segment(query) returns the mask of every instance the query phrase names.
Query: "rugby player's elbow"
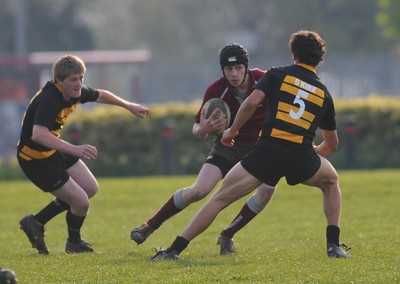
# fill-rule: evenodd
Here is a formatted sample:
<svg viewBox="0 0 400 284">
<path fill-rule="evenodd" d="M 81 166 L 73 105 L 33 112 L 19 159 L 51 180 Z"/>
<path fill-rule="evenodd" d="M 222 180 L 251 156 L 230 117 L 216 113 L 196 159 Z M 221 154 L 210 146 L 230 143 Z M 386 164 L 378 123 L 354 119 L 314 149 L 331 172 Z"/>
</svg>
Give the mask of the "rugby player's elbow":
<svg viewBox="0 0 400 284">
<path fill-rule="evenodd" d="M 36 135 L 38 134 L 35 135 L 35 133 L 36 132 L 32 133 L 31 140 L 37 143 L 41 142 L 40 141 L 40 135 Z"/>
<path fill-rule="evenodd" d="M 327 143 L 326 146 L 327 146 L 326 149 L 328 154 L 332 153 L 336 151 L 337 151 L 338 147 L 338 143 Z"/>
</svg>

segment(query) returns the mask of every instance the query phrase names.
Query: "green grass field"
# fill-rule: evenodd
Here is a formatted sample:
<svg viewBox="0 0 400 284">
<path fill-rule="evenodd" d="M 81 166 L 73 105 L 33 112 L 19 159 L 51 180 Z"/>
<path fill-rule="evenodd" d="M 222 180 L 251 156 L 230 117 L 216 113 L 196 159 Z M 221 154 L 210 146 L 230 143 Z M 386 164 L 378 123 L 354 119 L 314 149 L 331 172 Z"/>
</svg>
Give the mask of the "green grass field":
<svg viewBox="0 0 400 284">
<path fill-rule="evenodd" d="M 375 171 L 344 171 L 339 173 L 343 197 L 341 241 L 351 246 L 352 259 L 331 259 L 326 256 L 325 245 L 325 221 L 321 207 L 321 195 L 320 190 L 303 186 L 289 187 L 284 182 L 280 183 L 276 194 L 269 206 L 247 226 L 235 236 L 237 255 L 220 257 L 216 240 L 221 229 L 230 222 L 246 199 L 241 200 L 223 211 L 208 230 L 191 242 L 178 261 L 149 262 L 147 258 L 154 254 L 153 247 L 168 246 L 181 231 L 204 201 L 194 204 L 173 219 L 169 220 L 143 244 L 139 246 L 129 239 L 131 229 L 150 217 L 176 189 L 189 185 L 194 181 L 195 176 L 175 177 L 157 177 L 122 179 L 99 179 L 101 189 L 98 195 L 92 200 L 91 209 L 83 228 L 83 237 L 92 244 L 97 253 L 92 254 L 68 255 L 63 251 L 67 237 L 64 213 L 47 224 L 45 236 L 50 255 L 46 256 L 38 255 L 24 234 L 19 228 L 19 219 L 26 214 L 35 213 L 51 200 L 51 196 L 42 192 L 26 181 L 0 182 L 1 197 L 0 202 L 0 266 L 13 269 L 22 284 L 30 283 L 400 283 L 400 228 L 399 224 L 400 170 L 379 170 Z"/>
</svg>

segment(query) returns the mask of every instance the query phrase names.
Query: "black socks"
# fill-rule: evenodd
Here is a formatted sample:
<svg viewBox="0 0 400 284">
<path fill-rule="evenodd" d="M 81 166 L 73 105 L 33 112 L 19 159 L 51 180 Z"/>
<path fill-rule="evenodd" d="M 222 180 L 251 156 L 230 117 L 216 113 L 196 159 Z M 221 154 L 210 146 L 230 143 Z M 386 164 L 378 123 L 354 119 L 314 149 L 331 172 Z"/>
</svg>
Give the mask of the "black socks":
<svg viewBox="0 0 400 284">
<path fill-rule="evenodd" d="M 87 216 L 77 216 L 73 214 L 70 210 L 68 210 L 66 215 L 66 219 L 68 228 L 68 238 L 70 242 L 74 242 L 76 243 L 81 241 L 81 239 L 80 230 L 86 217 Z"/>
<path fill-rule="evenodd" d="M 34 216 L 34 219 L 38 221 L 40 223 L 44 225 L 45 224 L 50 220 L 59 214 L 70 208 L 70 206 L 65 202 L 57 198 L 56 198 L 51 202 L 38 213 Z"/>
<path fill-rule="evenodd" d="M 339 241 L 340 229 L 338 226 L 332 225 L 328 225 L 326 229 L 326 232 L 327 244 L 332 243 L 339 245 Z"/>
<path fill-rule="evenodd" d="M 166 253 L 169 253 L 174 250 L 179 254 L 189 245 L 190 241 L 187 240 L 180 236 L 177 236 L 173 243 L 172 244 L 167 250 L 166 248 Z"/>
</svg>

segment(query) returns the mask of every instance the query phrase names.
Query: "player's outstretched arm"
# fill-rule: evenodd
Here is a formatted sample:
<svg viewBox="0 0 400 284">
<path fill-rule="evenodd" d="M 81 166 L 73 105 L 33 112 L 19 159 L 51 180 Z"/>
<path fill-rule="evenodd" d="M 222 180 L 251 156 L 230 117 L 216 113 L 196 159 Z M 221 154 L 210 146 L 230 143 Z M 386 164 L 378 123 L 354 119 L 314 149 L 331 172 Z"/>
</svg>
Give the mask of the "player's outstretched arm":
<svg viewBox="0 0 400 284">
<path fill-rule="evenodd" d="M 150 109 L 140 104 L 130 102 L 121 98 L 109 91 L 101 89 L 100 89 L 98 90 L 100 94 L 98 99 L 97 100 L 98 103 L 101 103 L 114 105 L 122 107 L 126 109 L 136 116 L 140 118 L 145 118 L 148 114 Z"/>
</svg>

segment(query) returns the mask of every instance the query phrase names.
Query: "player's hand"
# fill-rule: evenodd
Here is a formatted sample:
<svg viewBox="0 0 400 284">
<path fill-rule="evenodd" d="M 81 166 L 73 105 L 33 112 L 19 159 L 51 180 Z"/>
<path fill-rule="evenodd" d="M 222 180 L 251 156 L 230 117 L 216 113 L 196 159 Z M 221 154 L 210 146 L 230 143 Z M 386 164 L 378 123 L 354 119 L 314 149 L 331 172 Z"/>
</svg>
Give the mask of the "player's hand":
<svg viewBox="0 0 400 284">
<path fill-rule="evenodd" d="M 132 103 L 128 105 L 128 110 L 136 116 L 140 118 L 145 118 L 149 113 L 149 108 L 146 107 L 142 105 L 134 103 Z"/>
<path fill-rule="evenodd" d="M 97 151 L 96 147 L 93 146 L 88 144 L 83 144 L 85 145 L 80 145 L 74 146 L 74 147 L 75 152 L 74 155 L 79 157 L 80 158 L 89 160 L 93 159 L 93 160 L 97 158 Z"/>
<path fill-rule="evenodd" d="M 201 114 L 200 115 L 200 129 L 202 133 L 208 134 L 213 132 L 222 128 L 225 128 L 228 122 L 227 119 L 226 115 L 218 108 L 216 108 L 207 119 L 205 116 L 205 110 L 202 110 Z"/>
<path fill-rule="evenodd" d="M 222 137 L 220 141 L 224 146 L 230 147 L 234 146 L 234 137 L 236 137 L 237 136 L 239 132 L 237 130 L 236 133 L 231 131 L 231 128 L 227 128 L 223 133 Z"/>
</svg>

